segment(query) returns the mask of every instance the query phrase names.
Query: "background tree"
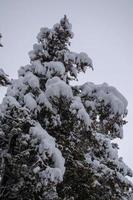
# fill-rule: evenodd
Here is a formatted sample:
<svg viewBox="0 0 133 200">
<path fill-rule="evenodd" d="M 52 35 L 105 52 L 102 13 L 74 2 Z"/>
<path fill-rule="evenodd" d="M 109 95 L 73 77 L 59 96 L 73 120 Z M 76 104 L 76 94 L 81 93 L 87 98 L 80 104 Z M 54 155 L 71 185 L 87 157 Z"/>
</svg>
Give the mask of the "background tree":
<svg viewBox="0 0 133 200">
<path fill-rule="evenodd" d="M 77 74 L 82 71 L 85 72 L 88 66 L 93 69 L 91 60 L 86 53 L 76 53 L 69 50 L 70 40 L 73 36 L 71 29 L 72 28 L 66 16 L 61 20 L 59 24 L 55 24 L 51 29 L 42 27 L 37 37 L 38 43 L 33 45 L 33 49 L 29 54 L 31 61 L 29 65 L 20 68 L 18 72 L 19 76 L 18 80 L 13 80 L 7 91 L 7 94 L 2 103 L 0 120 L 1 132 L 4 136 L 1 155 L 2 159 L 1 166 L 2 170 L 1 185 L 1 198 L 9 200 L 11 199 L 20 200 L 39 200 L 44 199 L 51 200 L 73 200 L 71 199 L 80 200 L 130 200 L 132 193 L 132 184 L 125 176 L 132 176 L 132 172 L 118 155 L 118 146 L 112 139 L 123 137 L 122 125 L 126 123 L 124 119 L 127 114 L 127 100 L 113 87 L 106 84 L 97 85 L 88 82 L 80 86 L 71 86 L 71 80 L 77 80 Z"/>
</svg>

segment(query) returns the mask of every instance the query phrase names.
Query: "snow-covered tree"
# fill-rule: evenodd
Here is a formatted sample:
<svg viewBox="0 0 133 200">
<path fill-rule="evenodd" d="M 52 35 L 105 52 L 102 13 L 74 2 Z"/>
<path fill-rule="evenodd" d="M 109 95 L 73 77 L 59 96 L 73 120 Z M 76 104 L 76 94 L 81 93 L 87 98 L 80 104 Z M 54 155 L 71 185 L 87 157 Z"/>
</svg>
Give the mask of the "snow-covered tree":
<svg viewBox="0 0 133 200">
<path fill-rule="evenodd" d="M 125 117 L 127 114 L 127 101 L 119 91 L 113 87 L 106 84 L 97 85 L 93 83 L 88 82 L 80 86 L 71 86 L 71 80 L 77 80 L 78 73 L 82 71 L 85 72 L 87 67 L 92 68 L 92 61 L 85 52 L 77 53 L 69 51 L 70 39 L 73 37 L 72 28 L 66 16 L 61 20 L 59 24 L 55 24 L 52 29 L 46 28 L 42 28 L 37 36 L 38 43 L 34 44 L 33 49 L 29 54 L 31 61 L 29 65 L 20 68 L 18 72 L 19 76 L 18 80 L 13 80 L 7 91 L 7 95 L 4 98 L 1 106 L 0 125 L 0 135 L 2 135 L 3 140 L 1 144 L 2 151 L 1 152 L 1 172 L 2 176 L 1 178 L 0 195 L 2 199 L 27 200 L 107 200 L 129 200 L 132 194 L 133 185 L 127 178 L 127 176 L 132 176 L 132 171 L 123 161 L 118 155 L 118 145 L 113 142 L 114 138 L 123 138 L 123 126 L 126 122 Z"/>
</svg>

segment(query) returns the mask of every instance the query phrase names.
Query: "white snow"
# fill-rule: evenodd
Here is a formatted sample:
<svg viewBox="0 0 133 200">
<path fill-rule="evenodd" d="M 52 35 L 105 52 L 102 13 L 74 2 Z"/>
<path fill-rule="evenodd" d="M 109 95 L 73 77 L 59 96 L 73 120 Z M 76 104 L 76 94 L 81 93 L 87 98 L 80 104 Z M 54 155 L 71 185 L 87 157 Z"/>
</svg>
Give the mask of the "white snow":
<svg viewBox="0 0 133 200">
<path fill-rule="evenodd" d="M 37 36 L 38 42 L 42 41 L 43 42 L 44 37 L 45 39 L 46 34 L 47 34 L 51 32 L 52 33 L 51 29 L 42 27 L 40 30 L 40 31 Z"/>
<path fill-rule="evenodd" d="M 105 146 L 106 148 L 106 155 L 109 156 L 110 159 L 114 159 L 113 160 L 118 158 L 118 149 L 112 147 L 111 140 L 105 136 L 105 135 L 100 133 L 96 133 L 95 137 L 99 143 Z"/>
<path fill-rule="evenodd" d="M 81 65 L 82 64 L 86 64 L 86 66 L 88 66 L 92 67 L 92 62 L 91 58 L 89 58 L 87 54 L 83 52 L 82 52 L 78 54 L 76 61 L 77 64 Z"/>
<path fill-rule="evenodd" d="M 16 101 L 16 99 L 14 97 L 10 96 L 5 96 L 3 99 L 3 101 L 0 107 L 2 113 L 3 111 L 3 113 L 7 110 L 8 110 L 9 107 L 11 109 L 15 107 L 20 108 L 21 107 L 18 101 Z"/>
<path fill-rule="evenodd" d="M 46 83 L 46 88 L 45 92 L 41 91 L 40 95 L 38 96 L 37 101 L 40 106 L 45 106 L 53 112 L 56 113 L 56 109 L 55 111 L 52 104 L 52 100 L 55 99 L 57 100 L 58 99 L 62 97 L 63 98 L 67 99 L 69 102 L 73 97 L 73 95 L 71 87 L 58 77 L 54 77 L 50 79 L 49 78 L 47 82 Z"/>
<path fill-rule="evenodd" d="M 34 60 L 36 57 L 35 51 L 33 50 L 32 49 L 29 53 L 29 56 L 31 60 Z"/>
<path fill-rule="evenodd" d="M 49 62 L 45 62 L 44 64 L 47 70 L 46 72 L 46 76 L 49 78 L 53 77 L 54 76 L 63 76 L 65 73 L 65 68 L 63 64 L 63 63 L 56 61 L 51 61 Z"/>
<path fill-rule="evenodd" d="M 111 141 L 108 137 L 101 133 L 96 133 L 98 132 L 94 133 L 95 138 L 97 141 L 99 145 L 99 149 L 94 149 L 96 150 L 91 151 L 91 148 L 88 149 L 88 153 L 86 154 L 85 155 L 86 160 L 91 166 L 95 173 L 99 171 L 100 170 L 102 170 L 102 172 L 103 173 L 100 172 L 99 176 L 103 176 L 102 175 L 102 173 L 104 174 L 110 175 L 114 173 L 114 166 L 117 172 L 118 176 L 118 177 L 120 180 L 121 181 L 126 182 L 129 180 L 124 177 L 127 176 L 132 176 L 132 170 L 124 163 L 122 158 L 118 156 L 118 148 L 114 147 L 113 148 L 113 143 L 111 143 Z M 101 156 L 96 157 L 98 151 Z M 96 155 L 95 153 L 96 151 Z M 130 184 L 130 181 L 129 182 Z"/>
<path fill-rule="evenodd" d="M 41 60 L 36 60 L 32 62 L 32 64 L 34 68 L 35 73 L 39 75 L 45 75 L 46 71 L 46 69 L 42 64 L 40 61 Z"/>
<path fill-rule="evenodd" d="M 33 70 L 31 68 L 33 67 L 31 65 L 27 65 L 25 66 L 21 66 L 19 70 L 18 71 L 19 78 L 20 77 L 26 76 L 24 75 L 28 72 L 31 72 Z"/>
<path fill-rule="evenodd" d="M 34 52 L 37 54 L 39 53 L 37 52 L 42 52 L 43 50 L 43 45 L 41 43 L 37 44 L 37 43 L 33 45 Z"/>
<path fill-rule="evenodd" d="M 48 134 L 46 130 L 43 129 L 39 123 L 37 123 L 35 127 L 31 127 L 30 129 L 30 133 L 34 141 L 34 139 L 38 139 L 39 144 L 38 145 L 38 153 L 42 158 L 43 162 L 44 161 L 50 157 L 51 157 L 52 160 L 54 164 L 53 163 L 53 167 L 51 167 L 47 166 L 45 170 L 39 170 L 39 175 L 41 178 L 44 184 L 47 184 L 48 180 L 49 180 L 56 183 L 59 182 L 61 182 L 63 180 L 63 176 L 65 171 L 65 165 L 64 167 L 65 161 L 65 160 L 62 155 L 59 149 L 56 147 L 55 138 L 54 138 Z M 34 144 L 34 142 L 32 143 Z M 35 171 L 36 173 L 36 170 Z"/>
<path fill-rule="evenodd" d="M 33 171 L 35 174 L 39 172 L 40 171 L 40 167 L 38 166 L 34 168 Z"/>
<path fill-rule="evenodd" d="M 37 103 L 41 105 L 45 104 L 46 98 L 45 94 L 42 90 L 37 99 Z"/>
<path fill-rule="evenodd" d="M 85 96 L 92 97 L 98 100 L 100 101 L 98 102 L 104 101 L 105 106 L 110 104 L 112 112 L 115 114 L 125 115 L 127 112 L 127 101 L 121 93 L 115 88 L 105 83 L 98 85 L 93 84 L 95 83 L 88 83 L 90 82 L 86 83 L 80 87 L 81 91 L 81 97 Z"/>
<path fill-rule="evenodd" d="M 24 101 L 25 105 L 29 110 L 33 111 L 37 109 L 37 104 L 35 99 L 34 98 L 32 93 L 27 93 L 24 97 Z"/>
<path fill-rule="evenodd" d="M 24 77 L 23 83 L 24 81 L 25 85 L 27 82 L 29 86 L 34 89 L 37 88 L 39 88 L 39 80 L 37 76 L 36 76 L 31 72 L 27 72 Z"/>
<path fill-rule="evenodd" d="M 23 83 L 23 77 L 18 78 L 20 79 L 14 80 L 13 79 L 12 84 L 8 87 L 7 92 L 7 96 L 11 96 L 14 97 L 18 96 L 20 100 L 22 96 L 23 98 L 23 94 L 24 95 L 26 91 L 28 86 Z"/>
<path fill-rule="evenodd" d="M 67 51 L 66 53 L 65 51 L 64 58 L 65 63 L 69 63 L 70 62 L 77 65 L 77 68 L 80 70 L 86 71 L 85 70 L 84 68 L 86 65 L 86 67 L 88 66 L 92 68 L 93 68 L 92 66 L 92 62 L 91 58 L 89 58 L 87 54 L 83 52 L 80 53 L 70 52 Z M 81 65 L 83 67 L 81 70 Z"/>
<path fill-rule="evenodd" d="M 58 77 L 52 77 L 54 78 L 50 79 L 46 82 L 46 89 L 45 94 L 48 99 L 51 97 L 56 97 L 58 98 L 63 97 L 71 100 L 71 99 L 73 96 L 71 87 Z"/>
<path fill-rule="evenodd" d="M 77 117 L 82 121 L 83 121 L 87 128 L 89 128 L 91 125 L 92 120 L 91 120 L 89 115 L 86 111 L 83 104 L 82 105 L 81 98 L 79 97 L 74 97 L 70 107 L 70 109 L 74 114 L 76 110 L 77 112 Z"/>
<path fill-rule="evenodd" d="M 43 184 L 46 185 L 48 184 L 49 180 L 52 182 L 54 182 L 56 184 L 62 181 L 63 181 L 62 173 L 61 172 L 59 168 L 55 168 L 47 167 L 46 170 L 40 172 L 39 175 L 42 180 Z"/>
</svg>

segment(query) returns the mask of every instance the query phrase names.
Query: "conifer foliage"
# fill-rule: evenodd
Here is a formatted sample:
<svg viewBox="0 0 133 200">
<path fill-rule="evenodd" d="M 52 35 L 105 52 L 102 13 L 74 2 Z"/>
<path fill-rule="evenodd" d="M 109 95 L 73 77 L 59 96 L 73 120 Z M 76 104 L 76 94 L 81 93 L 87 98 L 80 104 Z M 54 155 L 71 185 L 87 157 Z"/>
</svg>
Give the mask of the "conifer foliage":
<svg viewBox="0 0 133 200">
<path fill-rule="evenodd" d="M 76 80 L 79 72 L 85 72 L 87 68 L 93 69 L 92 61 L 85 52 L 77 53 L 69 51 L 70 40 L 73 36 L 72 27 L 66 16 L 59 23 L 54 25 L 52 29 L 46 28 L 42 28 L 37 36 L 37 43 L 33 45 L 33 50 L 29 52 L 30 60 L 30 64 L 20 68 L 18 72 L 19 76 L 18 80 L 13 80 L 7 91 L 0 108 L 0 138 L 2 135 L 1 146 L 1 164 L 0 169 L 1 175 L 0 196 L 2 200 L 45 200 L 123 200 L 127 200 L 131 199 L 133 185 L 127 178 L 127 176 L 132 176 L 132 171 L 123 161 L 118 155 L 118 146 L 112 139 L 123 137 L 123 127 L 127 113 L 127 101 L 119 91 L 113 87 L 106 84 L 97 85 L 93 83 L 88 82 L 80 86 L 71 86 L 71 80 Z"/>
</svg>

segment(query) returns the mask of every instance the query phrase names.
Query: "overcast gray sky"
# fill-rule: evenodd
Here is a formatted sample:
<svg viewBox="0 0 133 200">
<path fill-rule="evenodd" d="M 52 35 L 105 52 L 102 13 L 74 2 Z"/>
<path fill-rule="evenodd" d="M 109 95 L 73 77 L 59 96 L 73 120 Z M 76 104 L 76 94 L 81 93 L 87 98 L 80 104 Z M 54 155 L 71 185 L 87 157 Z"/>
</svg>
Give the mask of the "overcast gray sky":
<svg viewBox="0 0 133 200">
<path fill-rule="evenodd" d="M 129 108 L 128 123 L 124 129 L 124 138 L 120 143 L 120 153 L 124 158 L 125 162 L 133 169 L 133 146 L 132 142 L 133 138 L 132 128 L 133 106 L 133 0 L 0 0 L 0 31 L 3 35 L 3 40 L 4 48 L 0 48 L 0 66 L 13 78 L 17 78 L 17 71 L 19 67 L 29 63 L 28 52 L 32 49 L 32 45 L 36 42 L 36 36 L 42 26 L 52 27 L 56 23 L 66 14 L 72 23 L 75 36 L 71 44 L 71 49 L 76 52 L 85 51 L 93 60 L 95 70 L 93 72 L 89 70 L 86 74 L 81 74 L 79 77 L 79 83 L 83 83 L 87 81 L 91 81 L 97 83 L 101 83 L 106 82 L 114 86 L 122 92 L 129 102 L 128 110 Z M 5 91 L 2 87 L 0 91 L 0 102 Z"/>
</svg>

